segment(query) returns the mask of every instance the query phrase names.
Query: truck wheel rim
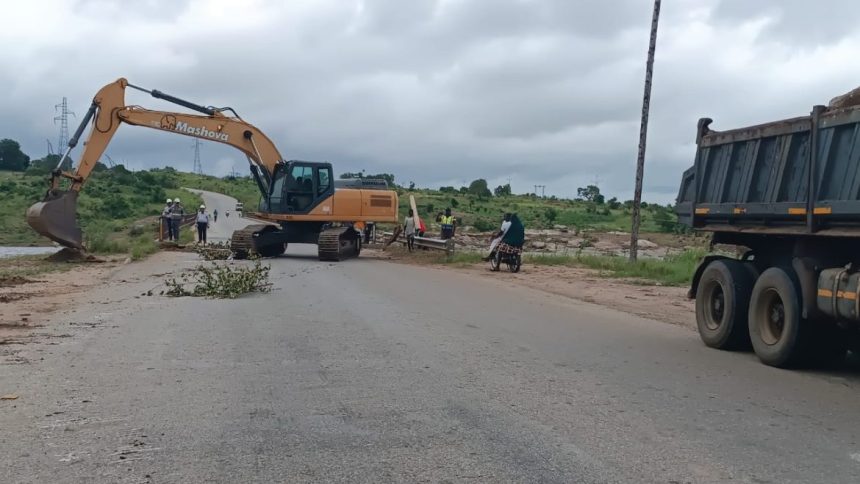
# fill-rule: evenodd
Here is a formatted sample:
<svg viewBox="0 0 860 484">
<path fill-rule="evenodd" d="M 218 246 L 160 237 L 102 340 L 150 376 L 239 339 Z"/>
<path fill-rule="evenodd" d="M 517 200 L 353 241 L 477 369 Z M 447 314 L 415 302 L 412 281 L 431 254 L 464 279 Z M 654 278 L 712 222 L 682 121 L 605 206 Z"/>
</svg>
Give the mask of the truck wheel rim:
<svg viewBox="0 0 860 484">
<path fill-rule="evenodd" d="M 722 325 L 725 312 L 725 295 L 721 285 L 717 283 L 712 286 L 707 302 L 706 313 L 709 316 L 706 318 L 706 325 L 709 330 L 716 330 Z"/>
<path fill-rule="evenodd" d="M 768 345 L 773 345 L 780 341 L 785 327 L 786 318 L 785 315 L 785 307 L 783 302 L 777 291 L 771 289 L 762 295 L 764 302 L 763 306 L 764 310 L 762 321 L 761 340 Z"/>
</svg>

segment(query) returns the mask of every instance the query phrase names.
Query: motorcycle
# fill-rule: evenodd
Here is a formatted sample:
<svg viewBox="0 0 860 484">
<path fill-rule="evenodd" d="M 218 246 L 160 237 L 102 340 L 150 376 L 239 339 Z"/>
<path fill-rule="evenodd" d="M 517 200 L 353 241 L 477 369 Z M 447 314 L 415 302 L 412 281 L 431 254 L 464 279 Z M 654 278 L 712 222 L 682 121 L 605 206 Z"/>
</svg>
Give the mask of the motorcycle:
<svg viewBox="0 0 860 484">
<path fill-rule="evenodd" d="M 501 242 L 490 259 L 490 263 L 492 271 L 499 271 L 502 264 L 506 264 L 510 272 L 515 273 L 519 272 L 522 262 L 522 247 L 515 247 Z"/>
</svg>

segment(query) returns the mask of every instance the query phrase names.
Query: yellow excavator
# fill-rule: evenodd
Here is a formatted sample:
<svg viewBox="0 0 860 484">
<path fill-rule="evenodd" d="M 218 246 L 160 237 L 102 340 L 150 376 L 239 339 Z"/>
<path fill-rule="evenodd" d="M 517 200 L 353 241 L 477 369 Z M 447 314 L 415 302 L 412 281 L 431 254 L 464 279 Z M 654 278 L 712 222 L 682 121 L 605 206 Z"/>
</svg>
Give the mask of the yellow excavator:
<svg viewBox="0 0 860 484">
<path fill-rule="evenodd" d="M 237 257 L 247 257 L 250 253 L 269 258 L 284 253 L 289 243 L 317 243 L 320 260 L 339 260 L 358 255 L 361 248 L 361 230 L 367 221 L 395 223 L 399 220 L 397 192 L 385 189 L 336 188 L 331 163 L 285 161 L 271 140 L 257 128 L 243 120 L 233 109 L 199 105 L 155 90 L 146 90 L 121 78 L 99 90 L 51 176 L 50 187 L 44 199 L 28 208 L 27 221 L 34 230 L 66 247 L 83 249 L 83 236 L 77 222 L 77 197 L 94 167 L 121 124 L 146 127 L 230 145 L 245 154 L 249 162 L 250 172 L 262 195 L 259 212 L 247 212 L 245 216 L 265 222 L 234 232 L 231 239 L 231 248 Z M 125 103 L 126 88 L 134 89 L 202 114 L 156 111 Z M 59 170 L 91 121 L 92 127 L 77 168 L 70 172 Z"/>
</svg>

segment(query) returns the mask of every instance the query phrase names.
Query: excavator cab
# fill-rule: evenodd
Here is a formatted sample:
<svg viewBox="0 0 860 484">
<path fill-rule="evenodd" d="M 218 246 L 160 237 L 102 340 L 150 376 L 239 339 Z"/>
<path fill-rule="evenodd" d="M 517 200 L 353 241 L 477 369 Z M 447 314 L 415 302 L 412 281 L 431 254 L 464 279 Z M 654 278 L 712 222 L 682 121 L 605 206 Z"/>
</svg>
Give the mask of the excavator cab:
<svg viewBox="0 0 860 484">
<path fill-rule="evenodd" d="M 271 193 L 269 199 L 268 208 L 271 213 L 298 214 L 306 214 L 323 201 L 334 194 L 334 188 L 331 164 L 300 161 L 290 161 L 281 168 L 274 174 Z"/>
</svg>

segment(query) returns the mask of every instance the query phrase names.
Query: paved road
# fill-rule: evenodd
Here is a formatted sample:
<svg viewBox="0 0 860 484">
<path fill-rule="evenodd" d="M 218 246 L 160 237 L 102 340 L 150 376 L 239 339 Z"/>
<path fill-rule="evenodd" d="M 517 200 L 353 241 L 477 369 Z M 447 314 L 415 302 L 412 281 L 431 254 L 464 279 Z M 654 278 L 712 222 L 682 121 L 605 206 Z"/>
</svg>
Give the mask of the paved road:
<svg viewBox="0 0 860 484">
<path fill-rule="evenodd" d="M 206 208 L 211 217 L 216 209 L 219 215 L 217 223 L 213 218 L 207 233 L 207 240 L 210 242 L 225 242 L 230 240 L 233 231 L 241 229 L 254 222 L 239 216 L 235 209 L 236 199 L 222 194 L 200 190 L 192 189 L 188 190 L 194 192 L 203 197 Z"/>
<path fill-rule="evenodd" d="M 705 350 L 690 330 L 506 284 L 502 273 L 498 281 L 365 259 L 332 264 L 316 261 L 314 247 L 291 246 L 287 256 L 271 260 L 275 291 L 231 301 L 134 297 L 154 286 L 164 272 L 196 264 L 193 254 L 163 253 L 143 263 L 127 266 L 113 276 L 114 284 L 87 296 L 89 303 L 59 314 L 49 326 L 55 337 L 25 349 L 29 364 L 0 365 L 0 393 L 18 393 L 19 400 L 0 402 L 0 482 L 596 482 L 860 483 L 860 378 L 857 374 L 792 372 L 763 367 L 750 355 Z"/>
</svg>

